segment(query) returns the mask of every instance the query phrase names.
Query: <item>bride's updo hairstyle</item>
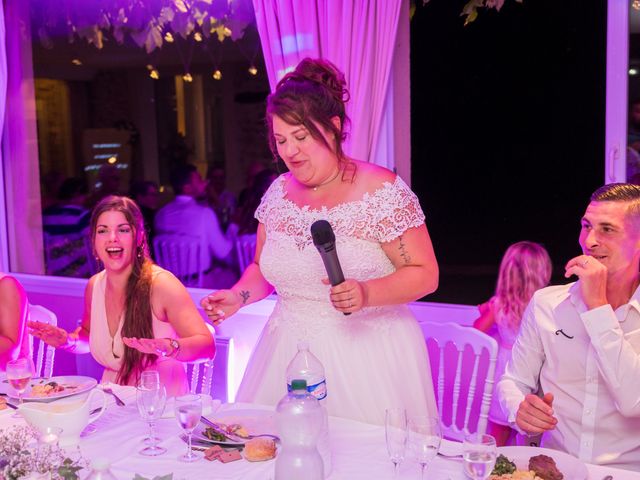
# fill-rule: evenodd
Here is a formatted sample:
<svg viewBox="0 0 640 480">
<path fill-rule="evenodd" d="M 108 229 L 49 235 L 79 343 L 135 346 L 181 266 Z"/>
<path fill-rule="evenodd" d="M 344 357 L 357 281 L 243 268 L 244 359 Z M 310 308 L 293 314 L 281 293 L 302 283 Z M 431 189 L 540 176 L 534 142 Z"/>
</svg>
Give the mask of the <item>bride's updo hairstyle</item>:
<svg viewBox="0 0 640 480">
<path fill-rule="evenodd" d="M 290 125 L 303 125 L 310 133 L 313 138 L 324 143 L 326 147 L 333 151 L 341 162 L 347 160 L 342 149 L 342 144 L 346 137 L 345 124 L 349 122 L 345 109 L 345 103 L 350 99 L 343 73 L 333 64 L 327 60 L 306 58 L 299 63 L 294 71 L 288 73 L 279 81 L 274 92 L 267 97 L 267 121 L 269 132 L 269 143 L 273 154 L 277 158 L 277 148 L 273 133 L 273 115 L 277 116 Z M 316 125 L 322 126 L 335 140 L 335 147 L 329 144 Z M 340 120 L 340 124 L 337 128 L 331 120 L 337 116 Z"/>
</svg>

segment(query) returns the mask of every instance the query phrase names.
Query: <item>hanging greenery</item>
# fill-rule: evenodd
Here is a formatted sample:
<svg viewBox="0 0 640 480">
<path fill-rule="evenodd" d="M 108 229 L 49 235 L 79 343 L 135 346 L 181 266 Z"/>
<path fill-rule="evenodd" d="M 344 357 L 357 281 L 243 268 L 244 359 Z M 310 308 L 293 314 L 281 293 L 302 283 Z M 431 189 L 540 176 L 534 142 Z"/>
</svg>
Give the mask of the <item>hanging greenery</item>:
<svg viewBox="0 0 640 480">
<path fill-rule="evenodd" d="M 185 39 L 192 35 L 198 42 L 205 38 L 216 37 L 221 43 L 228 37 L 235 41 L 242 37 L 247 26 L 255 21 L 251 0 L 54 0 L 43 0 L 33 3 L 34 8 L 32 14 L 41 19 L 38 35 L 43 46 L 48 49 L 52 44 L 51 37 L 64 29 L 70 44 L 80 37 L 99 49 L 103 48 L 106 36 L 108 33 L 121 45 L 128 36 L 139 46 L 144 48 L 148 53 L 172 41 L 174 35 L 179 35 Z"/>
</svg>

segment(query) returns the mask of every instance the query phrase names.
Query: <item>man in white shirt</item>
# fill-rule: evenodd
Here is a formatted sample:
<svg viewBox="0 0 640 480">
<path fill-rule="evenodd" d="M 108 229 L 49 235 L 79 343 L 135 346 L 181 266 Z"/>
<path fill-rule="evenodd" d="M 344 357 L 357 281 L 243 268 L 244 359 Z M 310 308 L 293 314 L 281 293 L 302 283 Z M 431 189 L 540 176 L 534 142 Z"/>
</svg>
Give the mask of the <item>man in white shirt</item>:
<svg viewBox="0 0 640 480">
<path fill-rule="evenodd" d="M 198 203 L 197 199 L 203 199 L 207 185 L 194 165 L 184 164 L 174 169 L 171 174 L 171 181 L 176 198 L 157 212 L 154 223 L 156 236 L 167 235 L 182 236 L 194 239 L 200 244 L 200 264 L 203 277 L 203 287 L 218 288 L 228 288 L 236 282 L 237 276 L 234 269 L 230 266 L 231 262 L 230 255 L 233 245 L 226 237 L 220 228 L 217 217 L 213 210 L 207 206 Z"/>
<path fill-rule="evenodd" d="M 582 219 L 579 241 L 583 254 L 572 259 L 565 265 L 565 277 L 577 276 L 579 281 L 566 285 L 548 287 L 536 292 L 523 316 L 520 332 L 512 351 L 512 358 L 496 388 L 501 404 L 514 428 L 529 435 L 543 434 L 543 446 L 565 451 L 587 462 L 640 471 L 640 288 L 640 186 L 629 184 L 609 184 L 595 191 Z"/>
</svg>

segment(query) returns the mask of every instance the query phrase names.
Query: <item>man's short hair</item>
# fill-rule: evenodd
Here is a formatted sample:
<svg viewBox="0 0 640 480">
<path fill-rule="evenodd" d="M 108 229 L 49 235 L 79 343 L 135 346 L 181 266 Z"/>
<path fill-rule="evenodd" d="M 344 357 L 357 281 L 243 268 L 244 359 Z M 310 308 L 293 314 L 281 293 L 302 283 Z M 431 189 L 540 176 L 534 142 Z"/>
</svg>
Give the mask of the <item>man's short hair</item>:
<svg viewBox="0 0 640 480">
<path fill-rule="evenodd" d="M 191 182 L 191 177 L 193 172 L 197 172 L 197 166 L 190 164 L 180 164 L 174 168 L 171 173 L 171 184 L 174 191 L 174 194 L 179 195 L 183 194 L 184 187 Z"/>
<path fill-rule="evenodd" d="M 607 201 L 618 202 L 624 202 L 629 203 L 628 212 L 636 222 L 640 221 L 640 185 L 637 185 L 629 183 L 611 183 L 598 188 L 591 196 L 590 200 L 593 202 L 603 202 Z"/>
</svg>

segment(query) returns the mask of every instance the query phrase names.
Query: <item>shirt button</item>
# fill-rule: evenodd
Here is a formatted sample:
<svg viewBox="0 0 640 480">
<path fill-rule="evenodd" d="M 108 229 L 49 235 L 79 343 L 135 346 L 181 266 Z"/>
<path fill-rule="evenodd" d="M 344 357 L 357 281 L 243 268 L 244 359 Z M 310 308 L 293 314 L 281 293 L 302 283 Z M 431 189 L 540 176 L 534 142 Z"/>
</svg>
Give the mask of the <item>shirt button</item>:
<svg viewBox="0 0 640 480">
<path fill-rule="evenodd" d="M 588 447 L 590 446 L 590 442 L 589 441 L 585 441 L 584 444 L 587 448 Z"/>
</svg>

